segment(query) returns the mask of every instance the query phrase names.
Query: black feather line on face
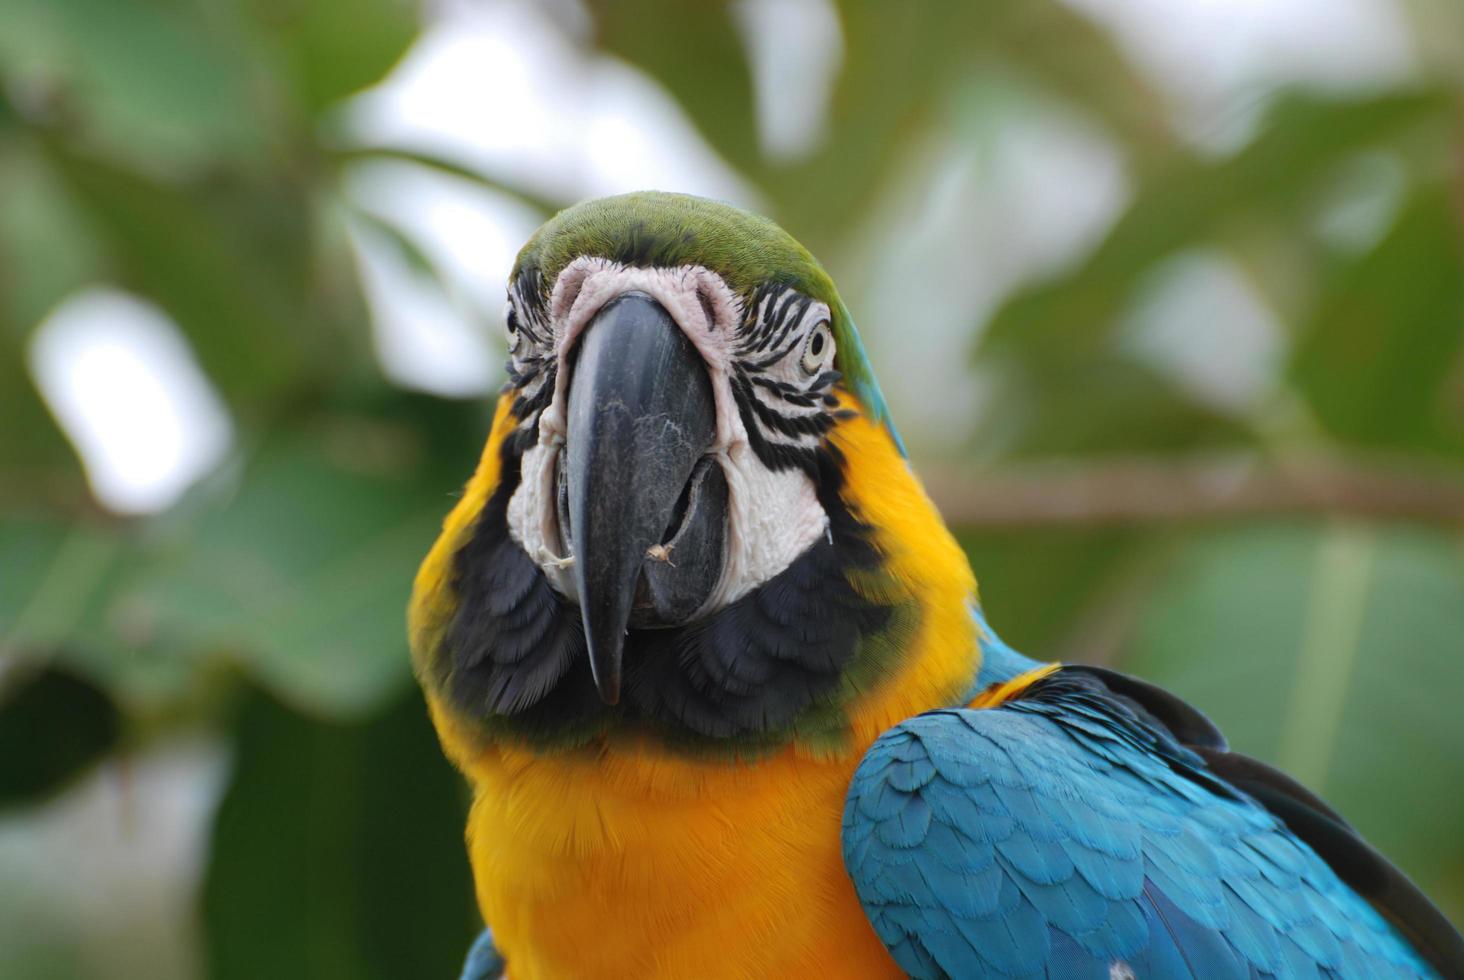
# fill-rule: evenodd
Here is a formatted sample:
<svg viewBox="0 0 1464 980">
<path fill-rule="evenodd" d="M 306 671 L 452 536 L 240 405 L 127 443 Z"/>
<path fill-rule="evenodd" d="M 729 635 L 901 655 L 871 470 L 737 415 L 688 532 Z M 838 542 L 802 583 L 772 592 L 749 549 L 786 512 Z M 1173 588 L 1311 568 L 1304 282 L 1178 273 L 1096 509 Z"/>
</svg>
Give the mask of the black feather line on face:
<svg viewBox="0 0 1464 980">
<path fill-rule="evenodd" d="M 791 291 L 780 305 L 774 319 L 781 325 L 769 343 L 776 348 L 783 345 L 788 335 L 802 320 L 812 302 L 810 298 Z"/>
<path fill-rule="evenodd" d="M 549 405 L 553 396 L 557 365 L 553 349 L 553 333 L 548 320 L 547 301 L 542 289 L 542 278 L 537 268 L 527 266 L 509 285 L 509 325 L 517 333 L 518 343 L 506 366 L 507 387 L 516 394 L 512 410 L 519 419 L 532 420 Z"/>
<path fill-rule="evenodd" d="M 761 313 L 765 300 L 781 287 L 774 283 L 764 283 L 758 286 L 745 306 L 744 318 L 739 333 L 742 339 L 739 354 L 747 354 L 765 349 L 773 328 L 775 324 L 769 319 L 762 317 Z"/>
<path fill-rule="evenodd" d="M 511 288 L 528 311 L 537 315 L 531 318 L 541 322 L 547 310 L 547 296 L 545 292 L 543 279 L 540 269 L 535 266 L 525 266 L 512 281 Z"/>
<path fill-rule="evenodd" d="M 774 433 L 795 439 L 805 436 L 811 436 L 821 439 L 835 423 L 830 413 L 796 414 L 784 415 L 755 397 L 752 385 L 744 374 L 739 373 L 733 379 L 734 393 L 739 403 L 745 401 L 759 423 Z"/>
<path fill-rule="evenodd" d="M 749 379 L 755 384 L 775 393 L 782 398 L 790 400 L 803 395 L 802 391 L 796 386 L 780 380 L 761 375 L 751 375 Z"/>
<path fill-rule="evenodd" d="M 809 453 L 818 496 L 830 520 L 829 532 L 776 577 L 703 620 L 672 630 L 631 630 L 626 641 L 624 698 L 612 708 L 598 700 L 588 667 L 578 608 L 554 591 L 542 571 L 507 533 L 507 504 L 519 482 L 523 439 L 504 443 L 501 481 L 454 560 L 453 588 L 458 606 L 434 659 L 433 676 L 458 714 L 479 724 L 488 737 L 504 736 L 546 747 L 579 743 L 608 730 L 651 731 L 669 743 L 690 748 L 748 744 L 773 745 L 790 738 L 793 726 L 811 711 L 838 701 L 845 672 L 871 637 L 887 625 L 893 610 L 861 596 L 850 583 L 850 574 L 877 569 L 881 560 L 867 527 L 851 514 L 838 494 L 843 482 L 842 458 L 830 445 Z"/>
<path fill-rule="evenodd" d="M 818 459 L 820 451 L 826 451 L 826 447 L 803 447 L 774 442 L 766 438 L 759 426 L 753 405 L 756 399 L 739 393 L 738 387 L 734 385 L 734 398 L 751 448 L 762 464 L 772 470 L 800 469 L 815 479 L 819 470 Z"/>
<path fill-rule="evenodd" d="M 551 360 L 546 359 L 534 366 L 531 372 L 515 370 L 513 364 L 509 365 L 509 383 L 517 393 L 512 409 L 515 416 L 522 419 L 536 418 L 538 414 L 548 407 L 553 398 L 557 373 L 557 365 Z M 532 395 L 527 396 L 523 393 L 524 387 L 538 377 L 540 373 L 544 373 L 544 378 Z"/>
</svg>

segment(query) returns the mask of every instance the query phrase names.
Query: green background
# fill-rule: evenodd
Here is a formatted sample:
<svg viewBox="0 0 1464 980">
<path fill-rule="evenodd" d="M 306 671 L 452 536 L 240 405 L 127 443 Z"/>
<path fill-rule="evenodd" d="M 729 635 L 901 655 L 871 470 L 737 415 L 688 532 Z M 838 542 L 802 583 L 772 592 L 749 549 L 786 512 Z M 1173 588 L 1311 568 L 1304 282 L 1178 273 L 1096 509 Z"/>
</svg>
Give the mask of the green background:
<svg viewBox="0 0 1464 980">
<path fill-rule="evenodd" d="M 0 882 L 0 977 L 450 977 L 477 926 L 461 839 L 465 792 L 438 752 L 408 668 L 402 615 L 412 572 L 475 459 L 489 419 L 486 399 L 447 399 L 393 387 L 376 361 L 346 224 L 367 219 L 430 282 L 439 272 L 407 231 L 357 213 L 343 186 L 353 168 L 380 158 L 451 175 L 544 216 L 569 202 L 458 160 L 391 145 L 345 145 L 331 134 L 341 101 L 385 78 L 424 27 L 423 12 L 401 0 L 0 0 Z M 839 4 L 844 52 L 819 141 L 797 159 L 761 151 L 751 68 L 733 16 L 721 3 L 591 2 L 577 42 L 626 61 L 667 91 L 703 139 L 833 271 L 880 367 L 910 335 L 868 285 L 905 243 L 907 209 L 932 206 L 931 147 L 979 158 L 1006 126 L 1055 106 L 1116 146 L 1130 190 L 1111 226 L 1075 256 L 1004 294 L 963 345 L 984 393 L 955 443 L 907 426 L 916 461 L 973 559 L 990 619 L 1015 646 L 1040 657 L 1109 663 L 1167 686 L 1209 712 L 1239 749 L 1283 766 L 1329 799 L 1459 921 L 1464 912 L 1464 247 L 1464 12 L 1447 2 L 1404 5 L 1420 67 L 1405 81 L 1360 92 L 1266 92 L 1253 135 L 1219 151 L 1178 136 L 1173 103 L 1106 30 L 1057 0 Z M 125 519 L 101 507 L 25 366 L 34 328 L 75 289 L 112 284 L 156 303 L 176 322 L 230 412 L 236 437 L 228 462 L 163 513 Z M 1260 398 L 1219 405 L 1135 348 L 1133 326 L 1158 277 L 1195 253 L 1230 261 L 1281 327 Z M 1169 324 L 1182 343 L 1224 349 L 1226 324 Z M 1374 215 L 1368 234 L 1330 235 L 1328 222 L 1352 206 Z M 177 832 L 197 843 L 161 867 L 146 842 Z M 914 288 L 896 306 L 913 323 L 939 299 Z"/>
</svg>

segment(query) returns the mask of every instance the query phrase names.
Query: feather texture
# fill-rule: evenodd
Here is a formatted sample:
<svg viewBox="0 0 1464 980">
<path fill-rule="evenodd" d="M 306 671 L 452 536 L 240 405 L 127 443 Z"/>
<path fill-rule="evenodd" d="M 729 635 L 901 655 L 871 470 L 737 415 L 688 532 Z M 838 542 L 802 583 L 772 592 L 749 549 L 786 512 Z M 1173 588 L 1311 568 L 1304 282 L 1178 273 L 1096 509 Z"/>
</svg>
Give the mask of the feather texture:
<svg viewBox="0 0 1464 980">
<path fill-rule="evenodd" d="M 1222 781 L 1145 706 L 1153 700 L 1185 735 L 1223 746 L 1202 716 L 1146 689 L 1117 682 L 1116 692 L 1082 669 L 1066 669 L 996 708 L 938 710 L 908 720 L 883 735 L 866 755 L 852 782 L 843 822 L 843 851 L 859 898 L 882 940 L 901 967 L 916 977 L 996 976 L 1139 977 L 1420 976 L 1434 973 L 1405 939 L 1280 819 L 1250 797 Z"/>
</svg>

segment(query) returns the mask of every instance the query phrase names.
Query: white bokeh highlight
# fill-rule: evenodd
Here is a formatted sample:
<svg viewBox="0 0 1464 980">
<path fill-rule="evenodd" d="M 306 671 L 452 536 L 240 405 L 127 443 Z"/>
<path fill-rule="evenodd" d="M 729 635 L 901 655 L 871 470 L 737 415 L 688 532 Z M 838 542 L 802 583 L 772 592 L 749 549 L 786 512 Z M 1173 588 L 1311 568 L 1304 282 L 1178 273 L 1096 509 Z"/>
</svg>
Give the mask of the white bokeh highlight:
<svg viewBox="0 0 1464 980">
<path fill-rule="evenodd" d="M 204 739 L 177 735 L 132 748 L 124 757 L 96 767 L 55 798 L 34 807 L 10 808 L 0 820 L 0 870 L 8 894 L 0 900 L 0 943 L 8 952 L 65 941 L 73 967 L 64 976 L 163 978 L 177 980 L 204 975 L 206 955 L 196 931 L 197 900 L 207 865 L 211 823 L 228 775 L 228 758 L 223 746 Z"/>
<path fill-rule="evenodd" d="M 384 82 L 353 100 L 342 121 L 348 139 L 364 145 L 400 146 L 438 155 L 549 197 L 570 201 L 643 189 L 682 191 L 756 207 L 758 194 L 707 147 L 675 100 L 639 70 L 577 42 L 539 6 L 523 2 L 446 5 L 401 63 Z"/>
<path fill-rule="evenodd" d="M 1330 245 L 1343 251 L 1358 254 L 1376 245 L 1391 227 L 1404 200 L 1408 186 L 1408 176 L 1405 166 L 1396 155 L 1380 151 L 1360 155 L 1347 163 L 1332 180 L 1322 196 L 1321 207 L 1314 220 L 1315 232 Z"/>
<path fill-rule="evenodd" d="M 975 342 L 1000 300 L 1022 285 L 1081 258 L 1110 227 L 1130 193 L 1119 152 L 1102 133 L 1047 104 L 1025 103 L 998 118 L 963 122 L 984 135 L 940 133 L 924 165 L 912 167 L 874 225 L 864 289 L 854 316 L 862 323 L 881 384 L 907 442 L 924 454 L 963 449 L 982 411 L 982 383 L 972 368 Z"/>
<path fill-rule="evenodd" d="M 837 9 L 831 0 L 739 0 L 729 8 L 744 42 L 753 84 L 761 148 L 767 159 L 785 162 L 799 160 L 817 150 L 825 136 L 828 107 L 844 54 L 843 37 Z"/>
<path fill-rule="evenodd" d="M 1219 151 L 1234 149 L 1249 139 L 1273 90 L 1291 84 L 1329 92 L 1363 92 L 1404 81 L 1415 72 L 1417 60 L 1404 10 L 1393 0 L 1064 0 L 1111 31 L 1128 54 L 1175 101 L 1175 123 L 1179 131 L 1200 146 Z"/>
<path fill-rule="evenodd" d="M 1253 408 L 1274 388 L 1286 339 L 1281 323 L 1240 267 L 1222 252 L 1206 249 L 1186 252 L 1161 265 L 1140 292 L 1138 302 L 1123 326 L 1122 341 L 1127 349 L 1175 380 L 1197 399 L 1217 409 L 1239 413 Z"/>
<path fill-rule="evenodd" d="M 166 509 L 194 482 L 223 460 L 232 444 L 232 427 L 225 409 L 177 326 L 157 306 L 121 291 L 99 287 L 74 294 L 55 308 L 37 328 L 29 348 L 30 369 L 48 406 L 81 457 L 96 499 L 115 512 L 138 514 Z"/>
<path fill-rule="evenodd" d="M 431 271 L 413 266 L 386 235 L 368 223 L 357 221 L 350 225 L 350 236 L 372 318 L 373 339 L 379 363 L 390 380 L 405 387 L 453 397 L 485 396 L 500 382 L 506 353 L 501 324 L 506 282 L 517 252 L 542 219 L 533 209 L 463 178 L 404 163 L 382 162 L 354 166 L 347 177 L 346 192 L 359 209 L 392 226 L 418 249 L 431 265 Z"/>
</svg>

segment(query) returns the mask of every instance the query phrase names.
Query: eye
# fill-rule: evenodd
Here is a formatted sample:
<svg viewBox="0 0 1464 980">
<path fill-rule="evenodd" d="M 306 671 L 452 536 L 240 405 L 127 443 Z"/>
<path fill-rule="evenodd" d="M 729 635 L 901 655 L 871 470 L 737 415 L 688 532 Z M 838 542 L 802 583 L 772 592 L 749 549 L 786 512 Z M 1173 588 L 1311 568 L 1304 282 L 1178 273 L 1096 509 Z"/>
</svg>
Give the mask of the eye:
<svg viewBox="0 0 1464 980">
<path fill-rule="evenodd" d="M 811 332 L 805 343 L 802 364 L 804 370 L 810 374 L 818 374 L 831 362 L 834 351 L 834 344 L 829 321 L 821 321 Z"/>
<path fill-rule="evenodd" d="M 505 326 L 508 350 L 511 355 L 517 353 L 521 343 L 521 334 L 517 314 L 511 304 L 507 311 Z"/>
</svg>

